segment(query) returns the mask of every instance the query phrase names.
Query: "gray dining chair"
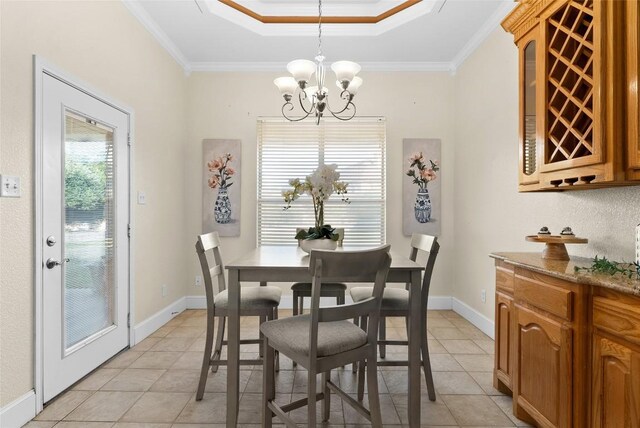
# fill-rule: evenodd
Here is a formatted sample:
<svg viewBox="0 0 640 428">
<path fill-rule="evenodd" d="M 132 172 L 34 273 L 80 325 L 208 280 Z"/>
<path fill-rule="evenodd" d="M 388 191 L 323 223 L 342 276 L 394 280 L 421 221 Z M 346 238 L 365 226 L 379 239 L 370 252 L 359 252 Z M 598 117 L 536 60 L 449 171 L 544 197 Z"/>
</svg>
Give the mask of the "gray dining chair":
<svg viewBox="0 0 640 428">
<path fill-rule="evenodd" d="M 322 421 L 328 421 L 330 412 L 330 397 L 333 392 L 371 422 L 374 427 L 382 427 L 378 389 L 377 366 L 377 325 L 382 295 L 392 258 L 388 253 L 390 246 L 386 245 L 375 249 L 360 251 L 312 251 L 310 258 L 310 271 L 312 275 L 312 293 L 310 314 L 266 322 L 260 326 L 264 339 L 263 400 L 263 427 L 271 428 L 273 416 L 278 416 L 289 428 L 298 426 L 286 415 L 291 411 L 306 405 L 308 413 L 307 427 L 316 428 L 316 402 L 322 400 Z M 275 403 L 274 360 L 276 351 L 286 355 L 308 371 L 307 397 L 282 406 Z M 346 393 L 330 380 L 331 369 L 362 360 L 367 362 L 367 376 L 369 409 Z M 320 308 L 320 292 L 324 282 L 374 282 L 372 296 L 357 303 Z M 365 316 L 372 320 L 370 327 L 366 332 L 348 320 L 357 316 Z M 321 392 L 317 393 L 317 374 L 321 374 Z"/>
<path fill-rule="evenodd" d="M 427 305 L 432 274 L 439 249 L 437 238 L 433 236 L 420 234 L 412 234 L 410 259 L 415 262 L 420 251 L 428 253 L 426 265 L 421 288 L 421 344 L 422 363 L 429 400 L 435 401 L 436 397 L 429 355 L 427 335 Z M 380 357 L 384 359 L 386 355 L 386 345 L 394 345 L 409 346 L 408 341 L 392 340 L 386 340 L 386 317 L 402 317 L 406 319 L 407 331 L 409 325 L 408 318 L 410 314 L 409 307 L 409 294 L 408 285 L 405 289 L 386 287 L 382 299 L 379 321 L 379 337 Z M 353 301 L 358 302 L 369 298 L 373 291 L 373 287 L 354 287 L 349 291 Z M 395 366 L 408 365 L 408 361 L 395 361 L 378 361 L 379 366 Z M 363 372 L 359 374 L 358 397 L 362 397 L 364 393 Z M 362 327 L 366 328 L 367 321 L 365 316 L 359 320 Z M 355 371 L 359 364 L 354 364 Z"/>
<path fill-rule="evenodd" d="M 221 360 L 222 346 L 228 343 L 224 339 L 226 318 L 228 314 L 228 296 L 224 274 L 224 268 L 220 251 L 220 241 L 217 231 L 199 236 L 196 245 L 196 250 L 203 273 L 207 305 L 207 327 L 205 347 L 199 382 L 196 397 L 198 401 L 203 398 L 209 367 L 216 372 L 219 365 L 227 365 L 227 360 Z M 278 318 L 278 307 L 281 297 L 281 289 L 273 286 L 243 287 L 240 303 L 240 316 L 259 316 L 261 321 L 266 320 L 273 320 Z M 262 360 L 240 360 L 240 365 L 254 365 L 261 364 Z M 261 344 L 263 339 L 240 340 L 240 344 Z M 215 337 L 215 348 L 213 347 L 216 316 L 220 318 L 217 333 Z M 217 281 L 217 292 L 214 291 L 213 283 L 214 277 Z"/>
<path fill-rule="evenodd" d="M 304 313 L 304 297 L 311 297 L 311 283 L 307 282 L 299 282 L 292 285 L 291 289 L 293 293 L 293 316 L 299 315 Z M 344 304 L 345 300 L 347 285 L 343 283 L 326 283 L 322 286 L 320 297 L 335 297 L 338 305 Z M 344 228 L 335 228 L 335 232 L 338 236 L 337 243 L 338 247 L 342 247 L 344 238 Z M 301 228 L 297 228 L 296 233 L 303 229 Z"/>
</svg>

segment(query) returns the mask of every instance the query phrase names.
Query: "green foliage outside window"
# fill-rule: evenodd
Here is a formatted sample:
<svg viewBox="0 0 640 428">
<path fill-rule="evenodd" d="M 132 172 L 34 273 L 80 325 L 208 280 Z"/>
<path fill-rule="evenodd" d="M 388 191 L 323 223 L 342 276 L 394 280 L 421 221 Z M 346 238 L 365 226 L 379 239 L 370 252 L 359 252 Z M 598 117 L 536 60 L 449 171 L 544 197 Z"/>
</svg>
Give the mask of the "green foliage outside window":
<svg viewBox="0 0 640 428">
<path fill-rule="evenodd" d="M 91 163 L 80 163 L 71 161 L 67 161 L 65 167 L 65 207 L 81 210 L 92 210 L 100 208 L 105 203 L 106 185 L 105 162 Z"/>
</svg>

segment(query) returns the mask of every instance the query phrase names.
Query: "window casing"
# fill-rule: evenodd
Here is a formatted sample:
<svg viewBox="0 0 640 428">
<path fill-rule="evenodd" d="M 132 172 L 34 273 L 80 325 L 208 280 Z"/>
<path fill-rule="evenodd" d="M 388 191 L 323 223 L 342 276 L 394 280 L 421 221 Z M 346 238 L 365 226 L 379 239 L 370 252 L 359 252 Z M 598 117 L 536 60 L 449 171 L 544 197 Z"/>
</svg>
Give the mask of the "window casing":
<svg viewBox="0 0 640 428">
<path fill-rule="evenodd" d="M 313 207 L 309 195 L 302 196 L 285 211 L 281 192 L 290 188 L 288 181 L 293 178 L 303 179 L 321 164 L 337 164 L 341 181 L 349 182 L 348 193 L 350 203 L 341 202 L 341 197 L 335 194 L 325 203 L 325 223 L 345 228 L 344 246 L 349 247 L 372 247 L 385 243 L 386 175 L 386 121 L 382 118 L 355 118 L 348 122 L 325 119 L 318 125 L 314 122 L 291 122 L 278 118 L 258 120 L 258 147 L 257 238 L 258 246 L 275 245 L 297 245 L 294 236 L 297 227 L 312 227 L 314 223 Z"/>
</svg>

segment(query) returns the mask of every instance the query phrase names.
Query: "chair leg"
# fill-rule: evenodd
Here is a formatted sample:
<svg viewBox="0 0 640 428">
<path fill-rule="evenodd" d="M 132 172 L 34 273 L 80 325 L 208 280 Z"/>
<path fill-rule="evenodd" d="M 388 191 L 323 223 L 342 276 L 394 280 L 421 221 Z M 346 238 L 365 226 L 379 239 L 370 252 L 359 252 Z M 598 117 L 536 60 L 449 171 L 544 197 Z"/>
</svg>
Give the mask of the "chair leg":
<svg viewBox="0 0 640 428">
<path fill-rule="evenodd" d="M 293 293 L 293 305 L 292 314 L 293 316 L 297 316 L 298 314 L 298 294 L 295 290 Z"/>
<path fill-rule="evenodd" d="M 221 358 L 222 344 L 224 337 L 225 329 L 226 317 L 221 317 L 218 324 L 218 328 L 216 336 L 216 341 L 214 351 L 214 357 L 219 360 Z M 218 364 L 213 364 L 211 369 L 212 373 L 216 373 L 218 370 Z"/>
<path fill-rule="evenodd" d="M 317 373 L 316 372 L 315 367 L 311 367 L 308 373 L 308 389 L 307 393 L 308 403 L 307 407 L 308 413 L 308 417 L 307 426 L 310 428 L 316 428 L 316 409 L 317 405 L 316 396 Z"/>
<path fill-rule="evenodd" d="M 262 423 L 262 427 L 267 428 L 272 428 L 272 423 L 273 414 L 268 405 L 275 397 L 274 361 L 274 355 L 275 353 L 274 349 L 270 347 L 267 338 L 263 342 L 263 351 L 264 355 L 263 366 L 263 388 Z"/>
<path fill-rule="evenodd" d="M 214 329 L 215 329 L 215 316 L 211 316 L 211 319 L 208 319 L 206 340 L 200 377 L 196 397 L 196 401 L 202 400 L 206 384 L 208 373 L 209 366 L 211 365 Z"/>
<path fill-rule="evenodd" d="M 362 401 L 364 397 L 365 370 L 367 370 L 367 365 L 363 359 L 359 363 L 358 380 L 357 393 L 357 397 L 358 401 Z M 360 321 L 361 323 L 361 328 L 367 332 L 367 325 L 368 321 L 367 317 L 362 316 Z M 377 353 L 374 349 L 375 358 L 377 358 Z"/>
<path fill-rule="evenodd" d="M 384 316 L 380 316 L 379 331 L 379 340 L 386 340 L 386 319 Z M 379 352 L 380 358 L 385 358 L 386 356 L 386 345 L 384 344 L 379 344 Z"/>
<path fill-rule="evenodd" d="M 280 358 L 279 353 L 277 350 L 275 353 L 275 371 L 279 373 L 280 363 Z M 273 309 L 272 314 L 272 318 L 270 319 L 277 320 L 278 318 L 278 308 L 276 305 Z"/>
<path fill-rule="evenodd" d="M 266 316 L 259 316 L 259 326 L 263 324 L 266 320 L 270 319 L 270 317 Z M 259 346 L 259 357 L 262 358 L 263 356 L 263 347 L 261 346 Z M 259 327 L 259 339 L 264 340 L 264 337 Z"/>
<path fill-rule="evenodd" d="M 304 314 L 304 296 L 300 295 L 302 296 L 299 296 L 299 314 L 302 315 Z"/>
<path fill-rule="evenodd" d="M 323 422 L 328 422 L 330 417 L 331 400 L 330 395 L 330 390 L 327 383 L 331 372 L 324 372 L 321 377 L 324 396 L 322 406 Z"/>
<path fill-rule="evenodd" d="M 377 357 L 375 347 L 374 347 L 367 361 L 367 382 L 368 388 L 369 407 L 371 418 L 371 423 L 373 427 L 380 428 L 382 427 L 378 386 L 377 369 Z"/>
<path fill-rule="evenodd" d="M 429 354 L 427 334 L 426 323 L 426 313 L 423 317 L 422 328 L 423 329 L 421 343 L 422 363 L 425 376 L 425 379 L 428 392 L 428 396 L 430 401 L 436 401 L 436 397 L 435 390 L 432 373 L 430 362 L 430 358 Z"/>
<path fill-rule="evenodd" d="M 353 362 L 352 367 L 352 371 L 353 373 L 357 373 L 358 368 L 358 364 L 357 362 Z M 353 321 L 356 326 L 359 326 L 359 318 L 357 317 L 355 317 Z"/>
</svg>

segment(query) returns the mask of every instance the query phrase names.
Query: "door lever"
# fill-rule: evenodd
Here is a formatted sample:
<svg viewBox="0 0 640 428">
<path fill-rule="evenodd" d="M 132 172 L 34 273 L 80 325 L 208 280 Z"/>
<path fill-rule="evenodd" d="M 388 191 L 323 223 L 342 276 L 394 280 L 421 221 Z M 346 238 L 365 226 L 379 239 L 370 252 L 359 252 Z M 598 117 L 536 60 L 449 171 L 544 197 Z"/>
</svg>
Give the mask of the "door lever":
<svg viewBox="0 0 640 428">
<path fill-rule="evenodd" d="M 70 259 L 68 258 L 64 258 L 61 262 L 52 258 L 49 258 L 45 263 L 45 264 L 48 269 L 52 269 L 57 266 L 59 266 L 65 263 L 70 261 Z"/>
</svg>

